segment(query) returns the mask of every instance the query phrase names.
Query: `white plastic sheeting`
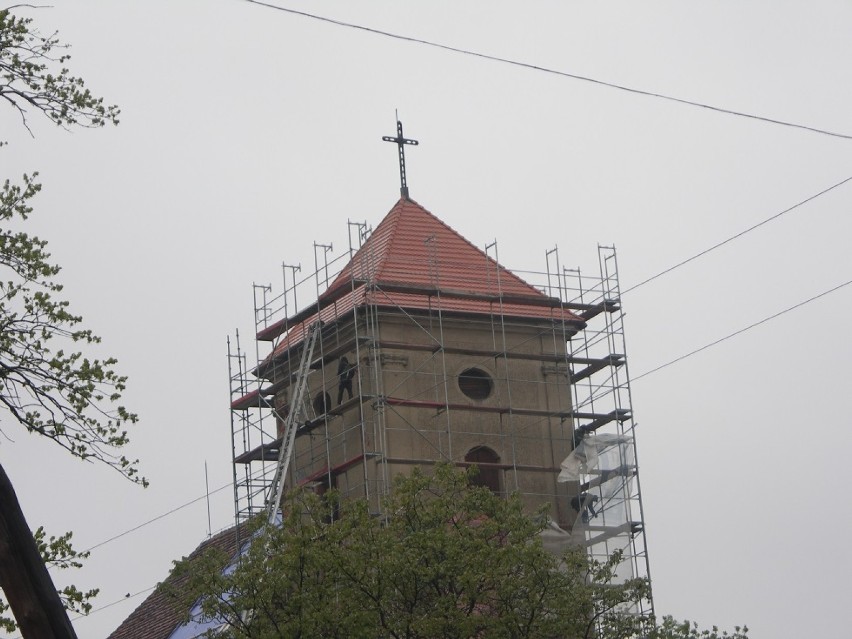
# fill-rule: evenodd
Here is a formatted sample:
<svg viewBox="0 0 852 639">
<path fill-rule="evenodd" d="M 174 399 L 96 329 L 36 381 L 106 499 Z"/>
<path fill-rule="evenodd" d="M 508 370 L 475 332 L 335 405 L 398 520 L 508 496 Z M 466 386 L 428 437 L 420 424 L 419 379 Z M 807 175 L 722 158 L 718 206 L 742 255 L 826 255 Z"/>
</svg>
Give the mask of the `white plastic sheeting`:
<svg viewBox="0 0 852 639">
<path fill-rule="evenodd" d="M 632 462 L 632 437 L 624 435 L 603 433 L 605 434 L 589 435 L 580 440 L 576 447 L 561 464 L 561 471 L 558 477 L 558 482 L 579 481 L 582 475 L 598 474 L 595 471 L 613 471 L 628 463 L 628 456 Z"/>
<path fill-rule="evenodd" d="M 603 433 L 587 435 L 578 441 L 575 448 L 561 464 L 561 471 L 558 477 L 558 482 L 576 482 L 578 492 L 571 499 L 571 504 L 577 515 L 569 535 L 575 539 L 582 538 L 591 558 L 603 561 L 615 550 L 625 551 L 628 555 L 616 568 L 615 582 L 620 582 L 635 576 L 633 563 L 630 559 L 630 545 L 637 526 L 631 511 L 631 503 L 633 492 L 633 479 L 636 473 L 635 452 L 632 437 L 624 434 Z"/>
</svg>

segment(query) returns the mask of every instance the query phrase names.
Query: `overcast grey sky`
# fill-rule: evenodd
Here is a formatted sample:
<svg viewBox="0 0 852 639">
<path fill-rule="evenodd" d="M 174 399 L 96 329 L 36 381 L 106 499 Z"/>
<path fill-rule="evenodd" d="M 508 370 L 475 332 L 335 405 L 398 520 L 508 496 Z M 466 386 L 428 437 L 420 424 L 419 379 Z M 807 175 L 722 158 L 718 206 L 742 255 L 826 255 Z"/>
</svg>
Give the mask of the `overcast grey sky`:
<svg viewBox="0 0 852 639">
<path fill-rule="evenodd" d="M 54 8 L 34 12 L 38 24 L 73 44 L 71 66 L 97 92 L 123 109 L 119 128 L 68 133 L 32 117 L 34 139 L 25 134 L 11 109 L 0 110 L 2 178 L 38 169 L 45 185 L 29 227 L 49 241 L 69 297 L 131 380 L 126 400 L 142 416 L 131 447 L 153 485 L 144 491 L 105 468 L 67 459 L 63 452 L 4 423 L 0 454 L 31 524 L 74 533 L 78 547 L 86 549 L 204 494 L 206 459 L 213 490 L 231 481 L 225 337 L 237 327 L 247 336 L 253 330 L 251 282 L 280 284 L 280 263 L 313 263 L 312 241 L 346 247 L 347 219 L 377 223 L 399 197 L 395 148 L 380 139 L 394 133 L 394 109 L 420 146 L 408 152 L 411 196 L 480 247 L 497 239 L 501 259 L 509 268 L 542 269 L 545 251 L 558 244 L 563 265 L 595 268 L 597 242 L 616 245 L 626 288 L 852 175 L 852 141 L 702 109 L 324 23 L 237 0 L 56 0 Z M 725 627 L 748 622 L 755 638 L 848 637 L 846 610 L 852 554 L 844 533 L 852 524 L 845 456 L 852 442 L 844 401 L 850 389 L 848 321 L 852 307 L 852 285 L 635 382 L 633 392 L 652 577 L 657 611 Z M 852 5 L 845 1 L 565 2 L 269 0 L 281 6 L 654 92 L 852 135 L 851 41 Z M 624 296 L 630 372 L 635 376 L 851 279 L 849 244 L 852 182 L 703 257 Z M 75 623 L 81 637 L 105 638 L 167 574 L 172 560 L 191 551 L 207 534 L 207 508 L 203 500 L 95 550 L 86 567 L 71 577 L 79 586 L 103 588 L 96 609 L 134 595 Z M 232 493 L 228 487 L 211 496 L 213 530 L 233 522 Z"/>
</svg>

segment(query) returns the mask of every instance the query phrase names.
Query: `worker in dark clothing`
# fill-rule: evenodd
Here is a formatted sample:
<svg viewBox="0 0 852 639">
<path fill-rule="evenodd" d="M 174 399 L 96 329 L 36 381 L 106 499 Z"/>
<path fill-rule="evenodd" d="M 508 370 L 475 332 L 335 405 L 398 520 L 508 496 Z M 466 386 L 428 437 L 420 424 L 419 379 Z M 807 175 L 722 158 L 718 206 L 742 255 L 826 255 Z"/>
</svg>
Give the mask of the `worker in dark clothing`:
<svg viewBox="0 0 852 639">
<path fill-rule="evenodd" d="M 348 391 L 348 397 L 350 400 L 353 396 L 352 380 L 355 374 L 357 366 L 351 366 L 348 360 L 345 356 L 339 360 L 338 373 L 338 395 L 337 402 L 339 406 L 343 398 L 344 390 Z"/>
<path fill-rule="evenodd" d="M 580 514 L 583 523 L 589 523 L 590 517 L 592 518 L 597 516 L 597 512 L 595 511 L 594 504 L 599 500 L 599 496 L 586 492 L 584 492 L 571 498 L 571 507 Z"/>
</svg>

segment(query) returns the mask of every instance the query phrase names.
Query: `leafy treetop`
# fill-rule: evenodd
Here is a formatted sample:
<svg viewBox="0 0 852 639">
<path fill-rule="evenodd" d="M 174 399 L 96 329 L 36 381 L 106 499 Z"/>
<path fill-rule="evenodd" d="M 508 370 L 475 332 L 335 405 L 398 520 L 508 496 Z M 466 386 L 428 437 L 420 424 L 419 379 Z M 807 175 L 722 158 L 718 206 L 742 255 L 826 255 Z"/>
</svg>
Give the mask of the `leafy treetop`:
<svg viewBox="0 0 852 639">
<path fill-rule="evenodd" d="M 103 104 L 103 99 L 92 94 L 81 78 L 73 76 L 64 65 L 71 58 L 67 53 L 68 46 L 60 42 L 56 31 L 45 37 L 32 24 L 32 19 L 16 16 L 8 8 L 0 10 L 0 97 L 8 102 L 20 115 L 23 125 L 29 130 L 27 115 L 29 109 L 40 111 L 56 124 L 66 126 L 101 127 L 107 122 L 118 123 L 119 108 Z"/>
<path fill-rule="evenodd" d="M 531 638 L 570 637 L 620 639 L 636 636 L 652 620 L 632 613 L 632 604 L 649 595 L 649 584 L 640 578 L 616 583 L 613 575 L 618 556 L 606 565 L 588 561 L 584 549 L 570 548 L 561 559 L 544 550 L 539 534 L 546 522 L 543 512 L 532 518 L 524 514 L 519 497 L 501 498 L 482 487 L 470 487 L 468 473 L 440 465 L 432 476 L 415 469 L 409 477 L 398 477 L 384 506 L 385 518 L 374 517 L 363 500 L 339 502 L 333 491 L 321 497 L 304 490 L 294 492 L 286 501 L 283 525 L 262 527 L 233 570 L 223 570 L 230 559 L 217 550 L 178 563 L 172 577 L 162 587 L 184 613 L 199 602 L 194 619 L 216 624 L 207 636 L 261 639 L 285 637 L 444 639 L 479 637 Z"/>
<path fill-rule="evenodd" d="M 78 568 L 82 567 L 82 560 L 89 558 L 90 552 L 79 552 L 73 549 L 71 543 L 72 533 L 68 532 L 57 537 L 53 536 L 48 537 L 43 527 L 39 527 L 33 534 L 39 552 L 48 566 L 60 569 Z M 91 600 L 98 594 L 99 589 L 80 590 L 75 585 L 67 585 L 57 592 L 66 610 L 82 614 L 88 614 L 92 608 Z M 6 601 L 0 598 L 0 628 L 11 634 L 18 630 L 18 626 L 12 617 L 8 615 L 10 606 Z"/>
<path fill-rule="evenodd" d="M 271 639 L 299 637 L 425 639 L 520 639 L 568 637 L 575 639 L 747 639 L 747 629 L 737 628 L 734 634 L 700 630 L 696 625 L 667 618 L 657 627 L 652 618 L 636 614 L 636 603 L 650 595 L 649 583 L 642 579 L 617 580 L 614 570 L 621 558 L 617 552 L 606 564 L 589 560 L 584 549 L 570 546 L 560 558 L 543 549 L 540 534 L 547 522 L 544 510 L 527 517 L 517 495 L 504 499 L 483 488 L 470 486 L 470 473 L 439 465 L 431 476 L 416 469 L 408 476 L 397 476 L 392 494 L 384 503 L 384 518 L 371 515 L 366 500 L 339 501 L 333 490 L 321 497 L 307 490 L 296 490 L 286 498 L 282 525 L 268 527 L 261 516 L 254 536 L 236 562 L 216 548 L 178 563 L 161 590 L 189 620 L 211 624 L 204 636 L 237 639 Z"/>
<path fill-rule="evenodd" d="M 146 483 L 137 473 L 136 463 L 115 451 L 128 443 L 127 425 L 137 421 L 137 416 L 117 404 L 125 388 L 126 378 L 114 372 L 115 359 L 88 359 L 74 348 L 81 343 L 92 344 L 101 341 L 90 330 L 79 328 L 82 318 L 68 311 L 69 302 L 54 298 L 63 288 L 51 279 L 59 272 L 59 267 L 49 261 L 45 241 L 25 233 L 10 230 L 9 225 L 15 218 L 26 219 L 32 210 L 29 201 L 41 188 L 34 177 L 23 176 L 23 185 L 12 184 L 7 180 L 0 191 L 0 265 L 6 268 L 6 276 L 0 279 L 0 406 L 28 430 L 49 438 L 79 458 L 103 461 L 134 481 Z"/>
<path fill-rule="evenodd" d="M 102 461 L 133 481 L 147 486 L 147 481 L 138 474 L 137 462 L 117 452 L 129 442 L 126 427 L 138 419 L 119 403 L 127 379 L 114 371 L 115 358 L 89 359 L 77 349 L 101 341 L 90 331 L 81 327 L 82 318 L 70 312 L 68 302 L 58 298 L 63 287 L 54 280 L 60 269 L 50 259 L 45 240 L 15 229 L 16 223 L 26 220 L 32 211 L 30 201 L 41 189 L 36 174 L 23 176 L 21 184 L 5 181 L 0 188 L 0 432 L 5 433 L 12 421 L 57 443 L 79 459 Z M 100 127 L 108 122 L 118 124 L 118 107 L 106 105 L 66 68 L 68 46 L 59 41 L 56 32 L 44 37 L 33 25 L 31 19 L 13 15 L 10 8 L 0 9 L 0 97 L 20 116 L 23 126 L 32 134 L 27 118 L 30 111 L 40 113 L 61 127 Z M 23 583 L 38 583 L 39 602 L 15 600 L 15 618 L 32 630 L 34 608 L 45 614 L 59 603 L 69 610 L 85 613 L 91 609 L 90 599 L 97 594 L 97 589 L 82 591 L 71 585 L 59 590 L 57 597 L 48 595 L 40 569 L 33 565 L 20 566 L 9 558 L 12 541 L 18 549 L 28 546 L 38 552 L 48 566 L 76 569 L 89 553 L 78 553 L 70 546 L 71 533 L 48 539 L 40 527 L 29 540 L 4 538 L 0 548 L 0 561 L 4 566 L 1 586 L 7 595 Z M 28 529 L 11 485 L 1 505 L 5 517 L 16 523 L 16 530 Z M 0 597 L 0 628 L 13 632 L 17 622 L 7 615 L 10 605 Z M 53 615 L 54 628 L 71 628 L 67 621 Z"/>
</svg>

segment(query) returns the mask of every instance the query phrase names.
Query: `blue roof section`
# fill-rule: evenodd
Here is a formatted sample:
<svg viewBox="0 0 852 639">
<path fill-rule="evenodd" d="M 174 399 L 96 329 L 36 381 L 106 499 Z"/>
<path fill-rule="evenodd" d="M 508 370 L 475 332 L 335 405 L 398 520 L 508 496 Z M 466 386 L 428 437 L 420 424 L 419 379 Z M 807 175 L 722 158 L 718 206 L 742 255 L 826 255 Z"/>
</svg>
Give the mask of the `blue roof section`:
<svg viewBox="0 0 852 639">
<path fill-rule="evenodd" d="M 195 639 L 207 632 L 222 626 L 225 622 L 220 618 L 205 618 L 201 610 L 201 602 L 197 601 L 190 612 L 190 619 L 176 627 L 168 637 L 168 639 Z M 263 533 L 265 529 L 261 528 L 242 544 L 238 552 L 232 558 L 222 571 L 223 576 L 234 572 L 240 559 L 248 550 L 255 539 Z M 275 526 L 280 526 L 282 522 L 280 510 L 274 522 Z M 223 597 L 226 601 L 230 599 L 231 593 L 223 593 Z"/>
</svg>

